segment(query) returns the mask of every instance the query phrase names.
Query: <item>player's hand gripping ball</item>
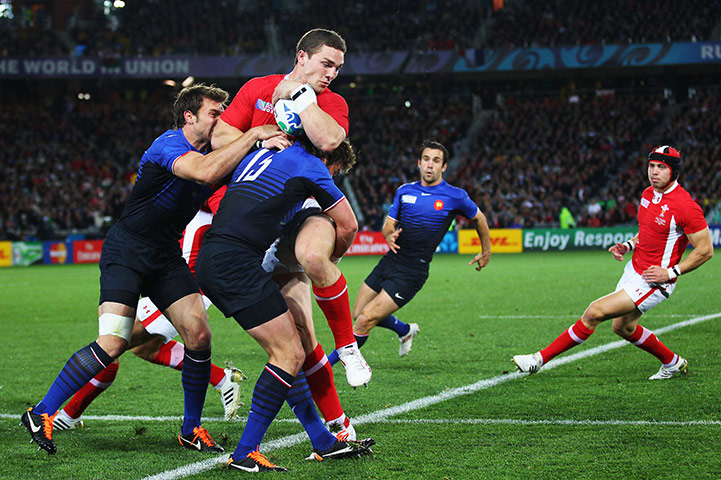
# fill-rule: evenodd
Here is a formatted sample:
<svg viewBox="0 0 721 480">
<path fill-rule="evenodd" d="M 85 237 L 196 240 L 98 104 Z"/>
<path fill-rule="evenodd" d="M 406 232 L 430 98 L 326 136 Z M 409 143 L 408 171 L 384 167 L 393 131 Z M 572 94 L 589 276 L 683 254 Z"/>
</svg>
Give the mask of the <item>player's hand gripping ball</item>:
<svg viewBox="0 0 721 480">
<path fill-rule="evenodd" d="M 295 111 L 293 101 L 288 99 L 279 99 L 274 106 L 274 114 L 276 122 L 281 130 L 291 136 L 298 136 L 302 134 L 303 130 L 299 114 Z"/>
</svg>

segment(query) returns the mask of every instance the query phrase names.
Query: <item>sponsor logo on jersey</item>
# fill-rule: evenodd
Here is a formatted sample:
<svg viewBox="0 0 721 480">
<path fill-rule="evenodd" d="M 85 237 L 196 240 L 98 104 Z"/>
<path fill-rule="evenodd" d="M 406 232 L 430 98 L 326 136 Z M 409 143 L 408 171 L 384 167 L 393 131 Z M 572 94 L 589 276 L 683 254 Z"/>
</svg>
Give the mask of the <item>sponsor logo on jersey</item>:
<svg viewBox="0 0 721 480">
<path fill-rule="evenodd" d="M 640 203 L 642 207 L 647 208 L 650 204 L 649 200 L 645 198 L 642 198 Z"/>
<path fill-rule="evenodd" d="M 441 200 L 436 200 L 434 203 L 434 209 L 438 211 L 442 210 L 444 205 L 443 201 Z"/>
<path fill-rule="evenodd" d="M 404 195 L 402 195 L 401 199 L 402 203 L 415 204 L 417 199 L 418 198 L 414 195 L 410 195 L 406 194 Z"/>
<path fill-rule="evenodd" d="M 263 101 L 263 100 L 259 98 L 256 102 L 255 107 L 255 108 L 268 113 L 273 113 L 274 109 L 272 103 Z"/>
</svg>

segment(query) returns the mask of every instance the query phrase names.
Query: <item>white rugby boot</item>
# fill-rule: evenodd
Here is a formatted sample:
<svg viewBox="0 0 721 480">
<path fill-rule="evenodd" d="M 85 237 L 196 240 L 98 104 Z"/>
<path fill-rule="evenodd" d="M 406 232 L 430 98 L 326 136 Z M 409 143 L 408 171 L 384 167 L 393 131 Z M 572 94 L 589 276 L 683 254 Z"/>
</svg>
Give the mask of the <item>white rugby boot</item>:
<svg viewBox="0 0 721 480">
<path fill-rule="evenodd" d="M 53 417 L 53 430 L 67 430 L 79 428 L 83 428 L 84 424 L 80 416 L 76 419 L 70 417 L 63 408 Z"/>
<path fill-rule="evenodd" d="M 674 365 L 667 367 L 661 366 L 658 372 L 650 377 L 649 376 L 649 380 L 663 380 L 671 378 L 679 374 L 686 374 L 688 371 L 688 361 L 679 355 L 677 361 Z"/>
<path fill-rule="evenodd" d="M 225 380 L 220 389 L 218 389 L 224 409 L 224 418 L 227 420 L 238 419 L 237 411 L 239 406 L 244 404 L 239 400 L 240 388 L 240 383 L 247 378 L 242 371 L 229 365 L 224 369 L 225 375 Z"/>
<path fill-rule="evenodd" d="M 350 422 L 346 428 L 342 423 L 327 422 L 326 426 L 336 438 L 341 441 L 355 441 L 357 437 L 355 429 Z"/>
<path fill-rule="evenodd" d="M 539 371 L 543 364 L 543 359 L 539 352 L 525 355 L 518 355 L 514 356 L 512 360 L 516 365 L 518 370 L 521 372 L 533 374 Z"/>
<path fill-rule="evenodd" d="M 419 333 L 419 325 L 415 323 L 409 324 L 410 330 L 407 334 L 399 338 L 400 343 L 399 350 L 399 356 L 406 356 L 411 350 L 413 342 L 414 337 Z"/>
<path fill-rule="evenodd" d="M 367 385 L 370 380 L 372 375 L 372 371 L 362 354 L 355 341 L 353 344 L 338 349 L 339 360 L 346 369 L 346 377 L 349 384 L 354 388 L 363 385 Z"/>
</svg>

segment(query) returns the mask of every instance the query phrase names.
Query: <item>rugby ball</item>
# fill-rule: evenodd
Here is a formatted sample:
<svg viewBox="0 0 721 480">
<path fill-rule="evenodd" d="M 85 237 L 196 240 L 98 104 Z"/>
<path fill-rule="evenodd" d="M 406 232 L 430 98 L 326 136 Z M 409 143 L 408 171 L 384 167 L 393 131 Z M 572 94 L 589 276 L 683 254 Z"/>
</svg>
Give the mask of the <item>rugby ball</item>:
<svg viewBox="0 0 721 480">
<path fill-rule="evenodd" d="M 301 120 L 299 115 L 295 110 L 293 101 L 288 99 L 279 99 L 274 106 L 274 114 L 276 122 L 281 130 L 291 136 L 298 136 L 302 134 L 303 128 L 301 124 Z"/>
</svg>

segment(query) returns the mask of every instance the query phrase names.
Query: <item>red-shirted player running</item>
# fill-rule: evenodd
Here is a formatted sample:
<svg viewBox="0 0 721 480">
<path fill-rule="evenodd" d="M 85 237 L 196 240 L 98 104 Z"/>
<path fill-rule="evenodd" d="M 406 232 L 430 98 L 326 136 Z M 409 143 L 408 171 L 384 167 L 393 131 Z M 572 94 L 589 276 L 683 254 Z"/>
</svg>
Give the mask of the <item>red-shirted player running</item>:
<svg viewBox="0 0 721 480">
<path fill-rule="evenodd" d="M 602 321 L 613 319 L 613 331 L 626 340 L 658 358 L 663 363 L 658 372 L 648 378 L 652 380 L 668 379 L 689 369 L 687 360 L 671 351 L 649 330 L 638 324 L 641 315 L 668 298 L 675 288 L 677 277 L 699 267 L 713 256 L 713 243 L 702 209 L 677 181 L 682 163 L 679 152 L 671 146 L 660 146 L 648 155 L 648 177 L 651 184 L 643 193 L 638 212 L 639 232 L 633 239 L 609 248 L 615 259 L 621 261 L 626 252 L 633 251 L 632 261 L 628 262 L 615 292 L 593 301 L 579 320 L 544 349 L 533 354 L 513 356 L 513 361 L 521 372 L 536 373 L 547 361 L 585 341 Z M 682 262 L 682 256 L 689 242 L 694 248 Z"/>
</svg>

